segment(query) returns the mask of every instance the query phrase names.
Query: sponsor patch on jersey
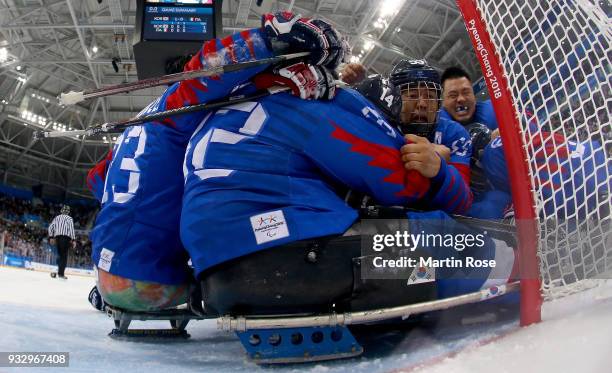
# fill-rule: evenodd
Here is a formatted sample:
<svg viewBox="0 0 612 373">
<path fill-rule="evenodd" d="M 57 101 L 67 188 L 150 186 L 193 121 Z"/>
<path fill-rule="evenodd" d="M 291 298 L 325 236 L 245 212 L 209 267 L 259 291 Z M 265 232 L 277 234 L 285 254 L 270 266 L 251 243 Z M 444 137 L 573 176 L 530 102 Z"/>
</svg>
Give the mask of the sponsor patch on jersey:
<svg viewBox="0 0 612 373">
<path fill-rule="evenodd" d="M 255 237 L 258 245 L 275 240 L 287 237 L 290 235 L 286 221 L 282 210 L 277 210 L 249 217 Z"/>
<path fill-rule="evenodd" d="M 99 268 L 106 271 L 110 271 L 111 266 L 113 257 L 115 253 L 105 248 L 103 248 L 100 254 L 100 258 L 98 264 L 98 268 Z"/>
<path fill-rule="evenodd" d="M 431 268 L 423 266 L 419 266 L 414 268 L 412 272 L 407 281 L 407 285 L 411 285 L 418 284 L 435 281 L 435 268 Z"/>
</svg>

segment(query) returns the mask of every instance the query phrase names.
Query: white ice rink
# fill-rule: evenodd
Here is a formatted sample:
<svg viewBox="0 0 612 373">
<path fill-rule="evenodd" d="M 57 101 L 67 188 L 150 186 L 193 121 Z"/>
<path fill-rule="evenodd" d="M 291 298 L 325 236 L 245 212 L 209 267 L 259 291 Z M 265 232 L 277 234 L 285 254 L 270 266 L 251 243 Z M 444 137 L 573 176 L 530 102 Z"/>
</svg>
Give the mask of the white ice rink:
<svg viewBox="0 0 612 373">
<path fill-rule="evenodd" d="M 281 371 L 286 372 L 414 372 L 557 372 L 606 373 L 612 371 L 612 283 L 609 279 L 600 287 L 544 305 L 544 322 L 527 328 L 518 328 L 516 318 L 498 322 L 428 328 L 409 328 L 400 333 L 380 331 L 366 335 L 365 355 L 354 359 L 312 364 L 277 367 L 260 367 L 246 360 L 242 347 L 234 335 L 217 330 L 213 320 L 191 322 L 187 329 L 193 338 L 184 342 L 162 343 L 138 343 L 112 340 L 107 335 L 113 326 L 112 320 L 89 305 L 87 295 L 93 284 L 93 278 L 72 276 L 66 281 L 52 280 L 47 273 L 0 267 L 0 351 L 40 352 L 57 351 L 70 351 L 70 368 L 0 368 L 0 372 L 144 372 L 148 373 Z M 134 322 L 136 327 L 167 327 L 167 322 Z"/>
</svg>

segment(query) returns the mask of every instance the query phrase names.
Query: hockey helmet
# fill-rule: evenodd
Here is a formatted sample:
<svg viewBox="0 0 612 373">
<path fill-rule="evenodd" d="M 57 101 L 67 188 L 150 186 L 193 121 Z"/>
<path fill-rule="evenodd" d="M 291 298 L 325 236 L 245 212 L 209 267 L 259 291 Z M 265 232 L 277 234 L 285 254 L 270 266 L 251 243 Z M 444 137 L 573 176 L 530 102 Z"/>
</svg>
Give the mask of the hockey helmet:
<svg viewBox="0 0 612 373">
<path fill-rule="evenodd" d="M 404 59 L 397 63 L 393 68 L 389 77 L 390 83 L 399 88 L 403 103 L 400 119 L 402 132 L 426 137 L 431 139 L 436 128 L 442 97 L 442 90 L 439 73 L 424 60 L 418 60 Z M 426 102 L 424 106 L 418 103 Z"/>
<path fill-rule="evenodd" d="M 384 117 L 392 126 L 399 126 L 400 114 L 402 105 L 401 96 L 397 88 L 389 84 L 388 80 L 384 79 L 381 75 L 371 75 L 361 82 L 355 89 L 366 98 L 382 113 Z"/>
</svg>

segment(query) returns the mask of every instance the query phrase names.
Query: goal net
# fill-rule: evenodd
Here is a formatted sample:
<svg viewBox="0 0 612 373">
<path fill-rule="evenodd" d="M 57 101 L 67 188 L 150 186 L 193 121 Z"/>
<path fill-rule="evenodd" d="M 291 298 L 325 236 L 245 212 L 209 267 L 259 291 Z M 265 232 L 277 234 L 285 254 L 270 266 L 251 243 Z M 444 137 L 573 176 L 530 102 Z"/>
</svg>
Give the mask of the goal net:
<svg viewBox="0 0 612 373">
<path fill-rule="evenodd" d="M 529 261 L 537 262 L 539 274 L 536 289 L 521 286 L 521 291 L 537 292 L 546 300 L 580 290 L 602 278 L 610 277 L 612 262 L 611 188 L 612 184 L 612 135 L 610 131 L 612 61 L 610 18 L 612 7 L 608 1 L 590 0 L 457 0 L 481 66 L 498 119 L 510 175 L 521 249 L 521 264 L 530 265 Z M 528 224 L 518 225 L 521 219 L 532 222 L 533 230 Z M 539 313 L 539 305 L 532 305 L 533 311 Z"/>
</svg>

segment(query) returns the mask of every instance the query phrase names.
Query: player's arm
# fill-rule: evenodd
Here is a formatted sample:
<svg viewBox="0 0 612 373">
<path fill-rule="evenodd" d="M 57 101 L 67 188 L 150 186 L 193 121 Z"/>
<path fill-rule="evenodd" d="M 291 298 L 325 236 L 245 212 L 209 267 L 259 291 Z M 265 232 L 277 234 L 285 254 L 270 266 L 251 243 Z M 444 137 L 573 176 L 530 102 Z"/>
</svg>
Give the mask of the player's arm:
<svg viewBox="0 0 612 373">
<path fill-rule="evenodd" d="M 390 206 L 408 206 L 413 204 L 426 194 L 429 187 L 429 180 L 416 171 L 405 169 L 401 159 L 399 149 L 403 142 L 402 135 L 385 122 L 386 126 L 378 125 L 367 120 L 358 120 L 354 118 L 348 119 L 339 118 L 335 121 L 330 120 L 329 123 L 321 123 L 316 127 L 319 131 L 308 139 L 304 150 L 317 165 L 321 171 L 337 182 L 344 185 L 350 189 L 371 197 L 379 204 Z"/>
<path fill-rule="evenodd" d="M 88 173 L 86 182 L 88 188 L 97 200 L 101 202 L 103 197 L 104 187 L 107 171 L 112 159 L 113 152 L 114 151 L 110 150 L 105 158 L 93 167 Z"/>
<path fill-rule="evenodd" d="M 267 58 L 282 54 L 309 51 L 309 63 L 334 69 L 344 58 L 346 47 L 334 29 L 324 21 L 302 18 L 289 12 L 272 14 L 263 14 L 262 19 L 262 27 L 239 32 L 222 39 L 215 39 L 204 43 L 203 48 L 185 65 L 185 71 L 205 69 L 242 62 Z M 248 82 L 257 74 L 267 69 L 270 65 L 263 65 L 216 76 L 184 81 L 175 84 L 166 91 L 159 103 L 140 114 L 163 110 L 169 110 L 185 106 L 207 102 L 225 97 L 238 87 Z M 180 127 L 184 125 L 193 126 L 193 119 L 189 116 L 181 116 L 166 120 L 166 124 Z"/>
<path fill-rule="evenodd" d="M 457 168 L 453 162 L 453 157 L 457 163 L 457 155 L 451 152 L 451 162 L 447 162 L 436 150 L 435 146 L 429 142 L 426 138 L 414 135 L 406 135 L 406 145 L 402 146 L 401 151 L 401 158 L 405 168 L 408 170 L 416 171 L 429 179 L 431 185 L 425 198 L 433 207 L 438 208 L 448 213 L 454 213 L 461 214 L 466 212 L 470 208 L 473 198 L 472 192 L 469 187 L 469 179 L 465 181 L 465 175 Z M 469 165 L 467 169 L 469 173 Z"/>
</svg>

